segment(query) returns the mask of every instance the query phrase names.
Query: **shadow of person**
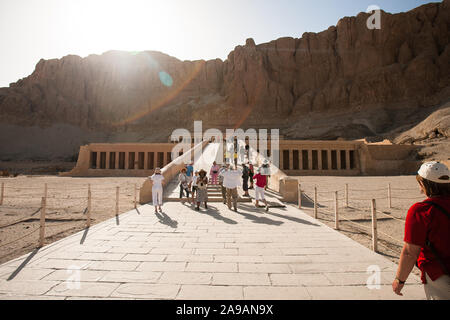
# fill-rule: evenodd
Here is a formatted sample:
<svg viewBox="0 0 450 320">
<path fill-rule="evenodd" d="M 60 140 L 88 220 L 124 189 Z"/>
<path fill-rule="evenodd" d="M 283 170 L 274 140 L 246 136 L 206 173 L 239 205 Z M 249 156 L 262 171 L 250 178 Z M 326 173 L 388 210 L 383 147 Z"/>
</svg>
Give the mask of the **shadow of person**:
<svg viewBox="0 0 450 320">
<path fill-rule="evenodd" d="M 208 208 L 206 212 L 201 212 L 212 217 L 217 220 L 223 221 L 224 223 L 229 224 L 235 225 L 239 223 L 236 221 L 226 217 L 222 216 L 217 208 L 210 205 L 208 205 Z"/>
<path fill-rule="evenodd" d="M 178 222 L 174 220 L 173 220 L 166 214 L 162 212 L 161 213 L 155 212 L 155 214 L 159 220 L 159 222 L 170 227 L 174 229 L 176 229 L 178 225 Z"/>
<path fill-rule="evenodd" d="M 272 212 L 268 212 L 267 214 L 273 216 L 288 220 L 299 223 L 307 225 L 315 226 L 319 226 L 319 225 L 300 218 L 299 218 L 288 216 L 283 215 Z"/>
<path fill-rule="evenodd" d="M 253 223 L 279 226 L 283 224 L 284 224 L 284 222 L 275 220 L 273 220 L 264 216 L 258 216 L 245 212 L 241 211 L 243 210 L 238 210 L 238 214 L 239 214 L 247 219 L 251 220 Z M 250 207 L 245 205 L 241 205 L 241 207 L 244 207 L 246 211 L 254 212 L 256 213 L 260 213 L 264 212 L 265 215 L 265 211 L 259 209 Z"/>
</svg>

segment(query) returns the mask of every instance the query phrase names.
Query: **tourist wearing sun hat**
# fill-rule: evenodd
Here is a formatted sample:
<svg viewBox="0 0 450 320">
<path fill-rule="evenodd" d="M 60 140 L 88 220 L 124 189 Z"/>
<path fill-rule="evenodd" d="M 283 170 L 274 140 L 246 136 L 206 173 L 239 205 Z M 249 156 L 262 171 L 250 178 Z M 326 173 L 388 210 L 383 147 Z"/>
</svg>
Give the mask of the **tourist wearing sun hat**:
<svg viewBox="0 0 450 320">
<path fill-rule="evenodd" d="M 199 177 L 197 180 L 197 197 L 196 202 L 197 200 L 197 205 L 196 210 L 199 211 L 200 209 L 200 204 L 204 202 L 205 208 L 206 209 L 208 209 L 207 203 L 208 199 L 208 194 L 207 189 L 208 183 L 207 172 L 204 170 L 200 170 L 199 173 Z"/>
<path fill-rule="evenodd" d="M 148 178 L 153 181 L 152 190 L 152 195 L 153 205 L 155 208 L 155 213 L 159 212 L 157 211 L 158 207 L 159 207 L 159 211 L 162 212 L 163 196 L 163 188 L 162 183 L 164 179 L 164 177 L 161 173 L 161 169 L 160 168 L 156 168 L 154 174 L 150 177 Z"/>
<path fill-rule="evenodd" d="M 405 283 L 415 264 L 421 271 L 421 279 L 424 286 L 425 293 L 428 300 L 450 300 L 450 174 L 449 170 L 444 164 L 433 161 L 422 165 L 416 177 L 422 193 L 428 196 L 426 200 L 415 204 L 409 209 L 405 223 L 404 247 L 401 254 L 396 277 L 392 284 L 393 290 L 397 295 L 403 295 L 401 292 Z"/>
</svg>

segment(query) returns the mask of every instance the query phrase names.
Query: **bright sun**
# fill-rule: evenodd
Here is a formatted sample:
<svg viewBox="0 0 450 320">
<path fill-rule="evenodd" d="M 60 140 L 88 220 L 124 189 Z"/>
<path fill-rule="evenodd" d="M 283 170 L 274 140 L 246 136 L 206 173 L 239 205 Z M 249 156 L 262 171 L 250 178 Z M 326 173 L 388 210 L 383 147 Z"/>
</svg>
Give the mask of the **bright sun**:
<svg viewBox="0 0 450 320">
<path fill-rule="evenodd" d="M 87 1 L 83 0 L 69 3 L 68 8 L 72 25 L 71 32 L 72 40 L 79 45 L 78 50 L 86 54 L 113 49 L 117 50 L 134 51 L 146 50 L 173 51 L 171 44 L 179 32 L 179 22 L 177 8 L 168 2 L 135 0 L 122 1 L 114 0 L 105 0 Z M 166 17 L 171 16 L 170 22 Z"/>
</svg>

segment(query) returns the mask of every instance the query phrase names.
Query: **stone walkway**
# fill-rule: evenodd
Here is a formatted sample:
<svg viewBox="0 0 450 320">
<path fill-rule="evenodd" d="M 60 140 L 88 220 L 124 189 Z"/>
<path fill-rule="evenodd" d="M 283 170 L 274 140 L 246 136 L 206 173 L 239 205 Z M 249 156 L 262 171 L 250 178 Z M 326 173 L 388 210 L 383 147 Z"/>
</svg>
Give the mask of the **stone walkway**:
<svg viewBox="0 0 450 320">
<path fill-rule="evenodd" d="M 423 288 L 416 276 L 411 276 L 405 289 L 403 298 L 393 294 L 390 285 L 396 270 L 395 264 L 315 220 L 292 206 L 271 209 L 269 213 L 252 207 L 251 203 L 240 204 L 240 214 L 230 211 L 222 203 L 211 203 L 208 211 L 195 212 L 190 206 L 179 203 L 166 203 L 163 208 L 165 213 L 155 215 L 153 207 L 146 205 L 95 226 L 0 266 L 0 299 L 222 299 L 226 300 L 283 299 L 425 299 Z M 381 289 L 368 290 L 366 283 L 369 276 L 366 269 L 373 264 L 381 269 Z"/>
</svg>

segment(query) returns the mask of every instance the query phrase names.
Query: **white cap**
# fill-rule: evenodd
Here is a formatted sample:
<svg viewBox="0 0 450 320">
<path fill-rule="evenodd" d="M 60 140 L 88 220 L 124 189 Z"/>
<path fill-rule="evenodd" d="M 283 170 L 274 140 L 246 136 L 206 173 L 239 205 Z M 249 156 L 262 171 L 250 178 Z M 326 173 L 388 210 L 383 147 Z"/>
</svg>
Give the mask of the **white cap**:
<svg viewBox="0 0 450 320">
<path fill-rule="evenodd" d="M 419 175 L 423 178 L 436 183 L 450 183 L 450 172 L 446 165 L 442 164 L 443 163 L 432 161 L 434 162 L 430 162 L 423 164 L 418 172 Z M 447 178 L 445 179 L 439 179 L 443 177 L 444 177 L 447 176 Z"/>
</svg>

